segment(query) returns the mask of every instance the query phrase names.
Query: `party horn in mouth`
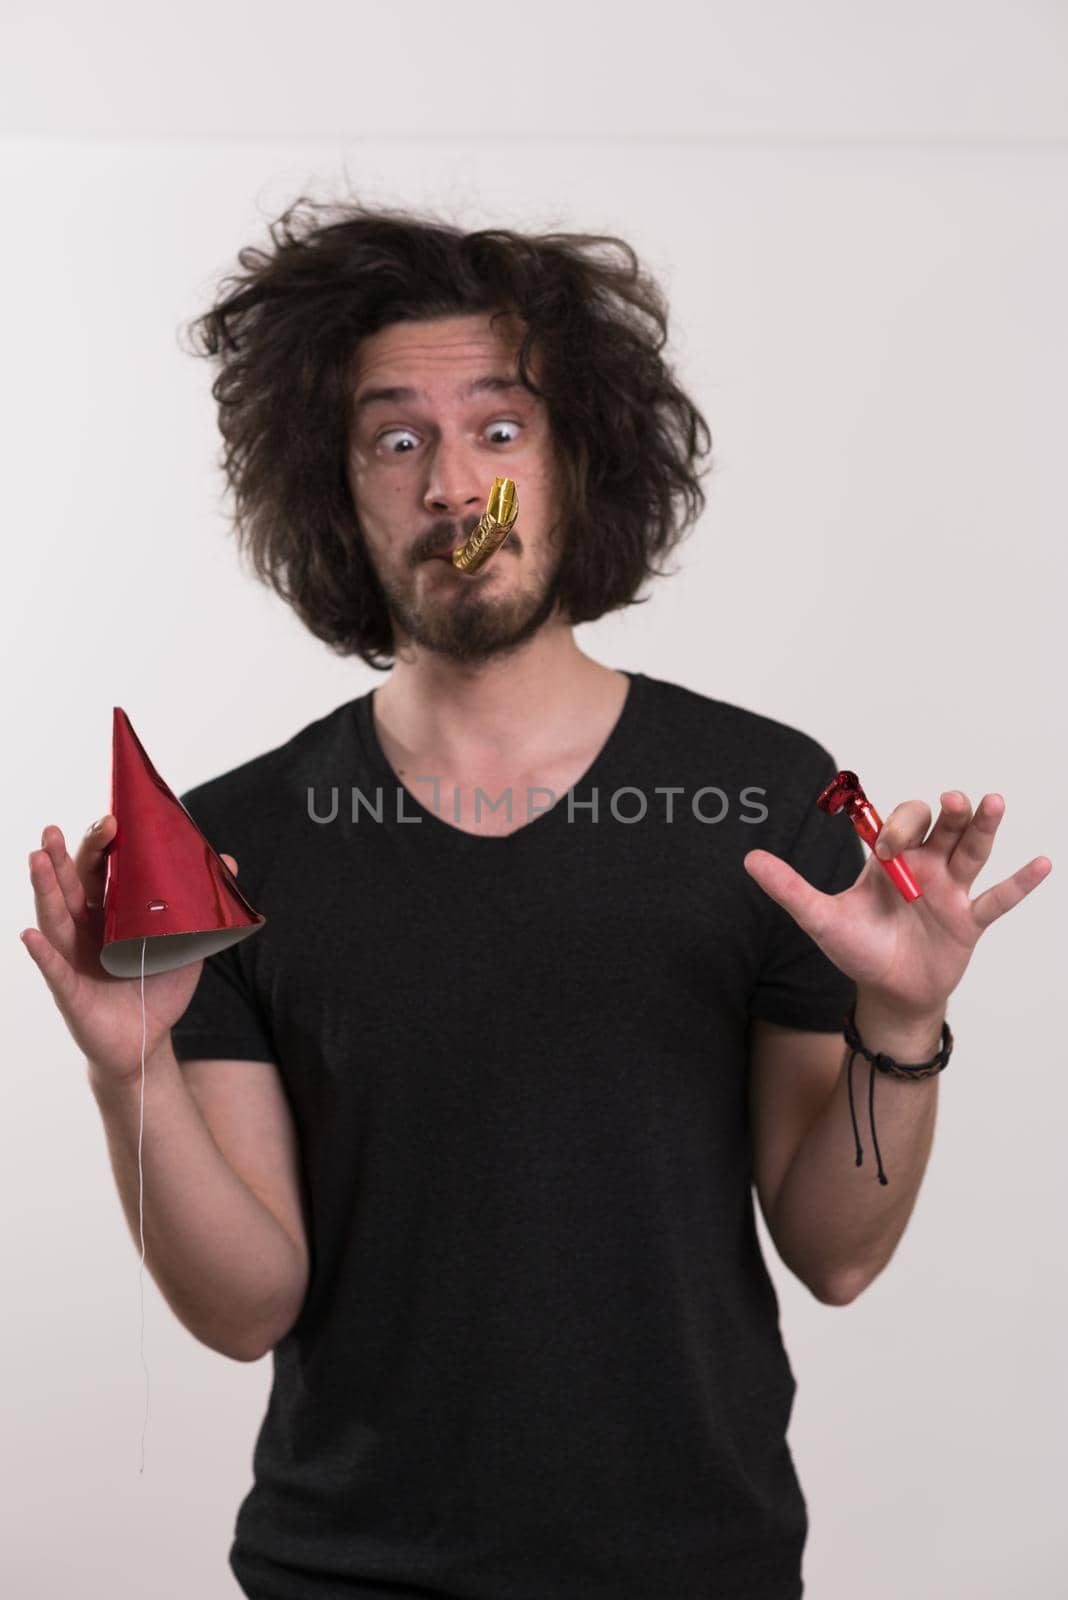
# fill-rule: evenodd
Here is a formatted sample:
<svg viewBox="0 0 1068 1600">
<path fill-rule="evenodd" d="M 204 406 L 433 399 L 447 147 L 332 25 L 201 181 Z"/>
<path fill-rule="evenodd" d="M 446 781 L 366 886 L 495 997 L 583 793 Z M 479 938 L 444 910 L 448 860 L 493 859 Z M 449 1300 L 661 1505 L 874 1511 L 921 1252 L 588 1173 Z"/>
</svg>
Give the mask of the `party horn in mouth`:
<svg viewBox="0 0 1068 1600">
<path fill-rule="evenodd" d="M 486 512 L 465 544 L 452 554 L 453 566 L 466 573 L 474 573 L 481 569 L 502 546 L 514 527 L 518 514 L 518 502 L 515 482 L 508 478 L 496 477 L 489 495 Z"/>
<path fill-rule="evenodd" d="M 856 774 L 846 770 L 839 773 L 817 798 L 816 805 L 832 816 L 845 809 L 859 836 L 873 849 L 884 823 L 867 798 Z M 884 860 L 876 857 L 905 900 L 912 902 L 923 894 L 901 856 Z"/>
</svg>

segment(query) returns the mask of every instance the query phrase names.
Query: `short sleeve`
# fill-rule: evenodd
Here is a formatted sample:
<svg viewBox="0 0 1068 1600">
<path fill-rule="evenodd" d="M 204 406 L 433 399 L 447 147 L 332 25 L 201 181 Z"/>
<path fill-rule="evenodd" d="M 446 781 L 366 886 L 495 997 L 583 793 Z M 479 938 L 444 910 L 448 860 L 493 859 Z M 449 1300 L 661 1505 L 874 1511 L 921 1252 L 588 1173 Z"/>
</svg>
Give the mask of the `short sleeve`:
<svg viewBox="0 0 1068 1600">
<path fill-rule="evenodd" d="M 751 1015 L 786 1026 L 813 1030 L 840 1031 L 843 1014 L 856 1000 L 856 985 L 824 953 L 783 908 L 765 894 L 769 916 L 761 961 L 748 1006 Z M 791 847 L 782 856 L 813 886 L 831 895 L 851 887 L 865 864 L 865 849 L 846 815 L 831 816 L 817 807 L 814 800 L 839 769 L 826 753 L 822 778 L 817 774 L 808 805 Z"/>
<path fill-rule="evenodd" d="M 176 1059 L 233 1059 L 277 1062 L 277 1056 L 268 1025 L 252 993 L 237 957 L 239 946 L 235 945 L 206 958 L 191 1003 L 170 1032 Z"/>
<path fill-rule="evenodd" d="M 245 940 L 205 958 L 193 999 L 171 1031 L 173 1050 L 179 1062 L 192 1059 L 235 1059 L 278 1063 L 269 1023 L 251 985 L 243 955 Z M 226 834 L 204 803 L 197 803 L 199 790 L 178 796 L 210 840 Z"/>
</svg>

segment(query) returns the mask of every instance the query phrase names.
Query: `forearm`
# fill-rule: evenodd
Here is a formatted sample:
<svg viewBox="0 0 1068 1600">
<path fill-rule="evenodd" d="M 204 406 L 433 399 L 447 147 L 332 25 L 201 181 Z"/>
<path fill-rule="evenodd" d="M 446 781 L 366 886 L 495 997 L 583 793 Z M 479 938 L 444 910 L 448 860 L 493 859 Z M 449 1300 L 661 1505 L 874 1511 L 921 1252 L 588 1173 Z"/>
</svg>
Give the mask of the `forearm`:
<svg viewBox="0 0 1068 1600">
<path fill-rule="evenodd" d="M 775 1200 L 771 1232 L 786 1264 L 823 1299 L 844 1304 L 870 1283 L 888 1264 L 912 1212 L 932 1148 L 940 1075 L 909 1081 L 876 1070 L 874 1090 L 876 1131 L 887 1184 L 878 1183 L 868 1113 L 870 1063 L 858 1053 L 853 1062 L 853 1102 L 865 1161 L 857 1167 L 846 1069 L 850 1051 L 843 1041 L 842 1067 L 832 1095 L 802 1141 Z M 881 1012 L 859 992 L 855 1016 L 857 1029 L 866 1047 L 908 1064 L 929 1060 L 940 1047 L 942 1017 L 907 1021 Z"/>
<path fill-rule="evenodd" d="M 139 1201 L 139 1132 L 141 1121 L 141 1078 L 119 1089 L 105 1082 L 88 1062 L 89 1080 L 104 1122 L 113 1173 L 129 1228 L 140 1254 L 142 1208 L 146 1266 L 176 1316 L 196 1338 L 214 1350 L 240 1360 L 256 1359 L 273 1342 L 272 1333 L 284 1318 L 297 1293 L 301 1269 L 294 1241 L 225 1161 L 184 1080 L 169 1037 L 145 1065 L 143 1130 L 140 1135 L 143 1200 Z"/>
</svg>

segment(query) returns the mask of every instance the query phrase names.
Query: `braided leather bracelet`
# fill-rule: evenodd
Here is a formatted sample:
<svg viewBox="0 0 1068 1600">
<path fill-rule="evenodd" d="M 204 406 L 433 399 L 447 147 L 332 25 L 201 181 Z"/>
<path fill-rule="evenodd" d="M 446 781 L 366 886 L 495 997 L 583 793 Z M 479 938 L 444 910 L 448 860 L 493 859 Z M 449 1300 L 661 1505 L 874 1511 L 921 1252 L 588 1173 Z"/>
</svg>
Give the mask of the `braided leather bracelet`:
<svg viewBox="0 0 1068 1600">
<path fill-rule="evenodd" d="M 940 1050 L 929 1061 L 913 1065 L 899 1063 L 884 1053 L 869 1051 L 864 1045 L 856 1028 L 855 1005 L 843 1015 L 843 1032 L 850 1051 L 847 1072 L 847 1082 L 851 1114 L 856 1144 L 856 1166 L 862 1165 L 862 1152 L 853 1100 L 852 1077 L 853 1062 L 857 1051 L 869 1061 L 871 1068 L 869 1080 L 869 1118 L 877 1162 L 877 1173 L 880 1184 L 886 1185 L 889 1181 L 883 1169 L 875 1130 L 874 1111 L 874 1078 L 876 1070 L 901 1078 L 927 1078 L 943 1070 L 953 1049 L 954 1039 L 947 1020 L 943 1020 Z"/>
</svg>

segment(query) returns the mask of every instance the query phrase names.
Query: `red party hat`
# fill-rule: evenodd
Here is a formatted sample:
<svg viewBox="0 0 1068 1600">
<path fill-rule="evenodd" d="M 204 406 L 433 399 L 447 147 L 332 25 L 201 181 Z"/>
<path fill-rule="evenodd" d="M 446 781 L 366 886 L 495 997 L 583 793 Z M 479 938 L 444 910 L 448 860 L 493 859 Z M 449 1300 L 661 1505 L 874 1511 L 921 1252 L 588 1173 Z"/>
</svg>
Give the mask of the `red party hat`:
<svg viewBox="0 0 1068 1600">
<path fill-rule="evenodd" d="M 193 818 L 156 771 L 122 708 L 114 707 L 111 810 L 117 821 L 117 831 L 107 850 L 102 966 L 115 977 L 138 977 L 141 972 L 143 939 L 145 975 L 175 969 L 220 951 L 256 932 L 267 921 L 243 896 L 232 873 L 201 832 Z"/>
</svg>

